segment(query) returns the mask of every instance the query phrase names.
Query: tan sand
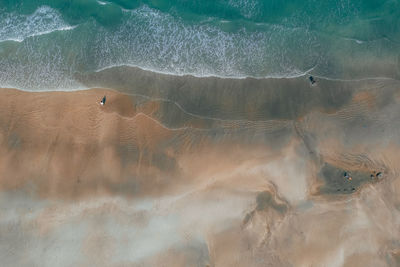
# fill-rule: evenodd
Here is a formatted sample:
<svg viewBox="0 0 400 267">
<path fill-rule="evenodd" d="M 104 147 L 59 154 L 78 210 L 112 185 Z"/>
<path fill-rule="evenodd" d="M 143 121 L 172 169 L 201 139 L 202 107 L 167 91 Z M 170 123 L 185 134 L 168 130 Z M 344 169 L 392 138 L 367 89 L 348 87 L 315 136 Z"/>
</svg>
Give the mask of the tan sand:
<svg viewBox="0 0 400 267">
<path fill-rule="evenodd" d="M 178 108 L 166 107 L 164 101 L 102 89 L 71 92 L 24 92 L 12 89 L 0 89 L 0 238 L 0 253 L 4 266 L 38 265 L 43 266 L 196 266 L 395 266 L 399 263 L 400 235 L 399 128 L 399 97 L 393 97 L 387 102 L 383 91 L 364 88 L 352 96 L 350 101 L 340 107 L 324 110 L 318 107 L 298 114 L 298 119 L 221 120 L 187 114 Z M 352 173 L 354 180 L 344 180 L 343 171 Z M 104 94 L 107 98 L 106 106 L 98 104 Z M 377 172 L 382 172 L 381 178 L 376 177 Z"/>
</svg>

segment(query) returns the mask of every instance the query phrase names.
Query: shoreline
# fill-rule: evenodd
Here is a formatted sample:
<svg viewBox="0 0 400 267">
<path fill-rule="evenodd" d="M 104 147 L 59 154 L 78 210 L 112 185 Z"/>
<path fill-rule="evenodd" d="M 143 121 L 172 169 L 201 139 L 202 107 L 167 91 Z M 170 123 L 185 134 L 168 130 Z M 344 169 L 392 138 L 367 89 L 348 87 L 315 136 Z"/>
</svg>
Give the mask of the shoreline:
<svg viewBox="0 0 400 267">
<path fill-rule="evenodd" d="M 159 71 L 140 67 L 135 65 L 123 64 L 106 67 L 85 73 L 75 73 L 75 77 L 79 78 L 73 81 L 78 83 L 84 81 L 81 88 L 76 88 L 77 86 L 66 88 L 49 88 L 45 89 L 41 88 L 30 89 L 11 86 L 0 86 L 0 88 L 12 88 L 23 91 L 32 92 L 59 92 L 82 91 L 89 90 L 93 88 L 105 88 L 109 90 L 116 90 L 119 86 L 115 84 L 112 86 L 105 86 L 109 83 L 99 84 L 93 84 L 93 80 L 88 83 L 87 79 L 91 77 L 100 77 L 110 72 L 119 76 L 123 76 L 125 73 L 130 72 L 137 76 L 150 76 L 166 80 L 174 79 L 179 80 L 212 80 L 219 80 L 223 83 L 230 83 L 245 81 L 250 81 L 254 80 L 258 83 L 268 83 L 276 81 L 294 80 L 301 81 L 301 80 L 308 81 L 308 76 L 311 75 L 318 80 L 325 82 L 360 83 L 358 82 L 375 81 L 387 81 L 400 82 L 400 80 L 390 77 L 368 77 L 353 79 L 348 79 L 329 77 L 313 74 L 308 70 L 298 75 L 292 76 L 271 76 L 262 77 L 248 76 L 238 77 L 228 76 L 208 75 L 204 76 L 192 74 L 182 74 Z"/>
</svg>

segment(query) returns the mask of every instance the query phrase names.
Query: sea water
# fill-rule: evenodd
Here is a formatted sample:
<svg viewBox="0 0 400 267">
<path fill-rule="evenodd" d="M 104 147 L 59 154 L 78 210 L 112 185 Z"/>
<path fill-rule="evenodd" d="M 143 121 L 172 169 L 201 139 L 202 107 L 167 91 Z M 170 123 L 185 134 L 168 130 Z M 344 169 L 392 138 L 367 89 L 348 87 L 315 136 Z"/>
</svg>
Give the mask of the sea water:
<svg viewBox="0 0 400 267">
<path fill-rule="evenodd" d="M 78 74 L 86 74 L 121 66 L 133 66 L 152 71 L 176 75 L 213 76 L 239 78 L 249 77 L 264 78 L 268 77 L 287 78 L 309 75 L 334 79 L 353 80 L 371 78 L 400 79 L 400 0 L 190 0 L 169 1 L 165 0 L 100 0 L 0 0 L 0 87 L 13 87 L 29 90 L 72 90 L 86 87 L 75 78 Z"/>
</svg>

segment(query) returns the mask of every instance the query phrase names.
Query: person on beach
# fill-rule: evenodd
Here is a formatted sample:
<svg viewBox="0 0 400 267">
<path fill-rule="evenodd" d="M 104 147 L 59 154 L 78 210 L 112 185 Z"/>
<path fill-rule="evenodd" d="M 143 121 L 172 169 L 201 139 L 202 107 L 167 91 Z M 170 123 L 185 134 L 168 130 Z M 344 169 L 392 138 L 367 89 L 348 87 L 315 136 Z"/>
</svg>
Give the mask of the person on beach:
<svg viewBox="0 0 400 267">
<path fill-rule="evenodd" d="M 106 100 L 106 96 L 104 96 L 100 102 L 101 105 L 105 105 Z"/>
<path fill-rule="evenodd" d="M 313 76 L 309 76 L 309 79 L 312 85 L 314 85 L 316 82 Z"/>
</svg>

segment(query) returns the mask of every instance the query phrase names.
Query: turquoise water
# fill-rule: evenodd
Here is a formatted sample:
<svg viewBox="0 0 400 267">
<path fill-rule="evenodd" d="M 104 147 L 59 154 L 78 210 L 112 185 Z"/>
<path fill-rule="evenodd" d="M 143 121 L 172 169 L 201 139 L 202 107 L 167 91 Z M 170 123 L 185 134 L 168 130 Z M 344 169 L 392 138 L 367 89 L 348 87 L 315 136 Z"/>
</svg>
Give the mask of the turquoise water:
<svg viewBox="0 0 400 267">
<path fill-rule="evenodd" d="M 83 87 L 74 77 L 79 73 L 88 73 L 123 65 L 128 65 L 159 72 L 181 75 L 236 77 L 295 77 L 310 73 L 317 76 L 338 79 L 360 79 L 373 77 L 400 78 L 400 1 L 396 0 L 290 0 L 286 1 L 270 0 L 183 0 L 171 1 L 159 0 L 135 1 L 121 0 L 107 1 L 85 0 L 13 0 L 0 0 L 0 86 L 34 90 L 78 89 Z"/>
</svg>

